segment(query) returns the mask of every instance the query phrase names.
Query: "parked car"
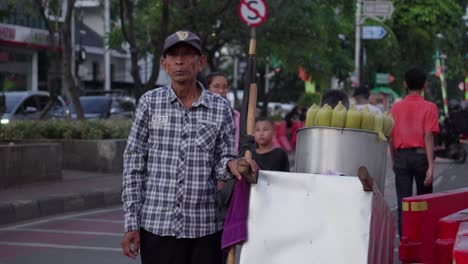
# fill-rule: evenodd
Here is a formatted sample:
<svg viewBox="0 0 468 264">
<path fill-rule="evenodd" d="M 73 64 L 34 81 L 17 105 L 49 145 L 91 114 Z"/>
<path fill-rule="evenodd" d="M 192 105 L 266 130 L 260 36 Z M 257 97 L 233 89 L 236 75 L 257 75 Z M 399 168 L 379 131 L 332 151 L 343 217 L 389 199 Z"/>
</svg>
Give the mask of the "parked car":
<svg viewBox="0 0 468 264">
<path fill-rule="evenodd" d="M 36 120 L 40 119 L 41 114 L 50 99 L 49 93 L 44 91 L 23 91 L 19 92 L 5 92 L 5 111 L 1 118 L 1 123 L 6 124 L 10 122 L 10 120 Z M 47 119 L 62 118 L 69 118 L 69 110 L 61 97 L 58 97 L 58 99 L 47 114 L 45 118 Z"/>
<path fill-rule="evenodd" d="M 111 113 L 112 98 L 108 96 L 80 96 L 79 98 L 84 114 L 85 119 L 109 118 Z M 73 120 L 77 118 L 76 112 L 72 103 L 70 106 Z"/>
<path fill-rule="evenodd" d="M 113 97 L 112 98 L 112 103 L 110 113 L 110 118 L 118 119 L 127 118 L 133 118 L 134 116 L 135 111 L 136 107 L 135 99 L 125 96 L 115 96 Z"/>
</svg>

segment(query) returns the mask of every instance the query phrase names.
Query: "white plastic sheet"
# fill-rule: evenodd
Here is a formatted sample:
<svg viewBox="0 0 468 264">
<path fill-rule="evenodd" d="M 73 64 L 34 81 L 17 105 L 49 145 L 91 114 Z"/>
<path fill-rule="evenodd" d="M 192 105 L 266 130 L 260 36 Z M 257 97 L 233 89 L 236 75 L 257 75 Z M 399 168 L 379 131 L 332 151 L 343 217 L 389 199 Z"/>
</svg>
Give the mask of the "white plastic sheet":
<svg viewBox="0 0 468 264">
<path fill-rule="evenodd" d="M 259 263 L 280 264 L 322 263 L 339 264 L 367 263 L 369 243 L 369 236 L 372 201 L 372 193 L 363 191 L 360 182 L 357 177 L 275 172 L 267 171 L 260 171 L 258 184 L 251 187 L 248 224 L 248 240 L 242 247 L 238 263 L 245 264 Z"/>
</svg>

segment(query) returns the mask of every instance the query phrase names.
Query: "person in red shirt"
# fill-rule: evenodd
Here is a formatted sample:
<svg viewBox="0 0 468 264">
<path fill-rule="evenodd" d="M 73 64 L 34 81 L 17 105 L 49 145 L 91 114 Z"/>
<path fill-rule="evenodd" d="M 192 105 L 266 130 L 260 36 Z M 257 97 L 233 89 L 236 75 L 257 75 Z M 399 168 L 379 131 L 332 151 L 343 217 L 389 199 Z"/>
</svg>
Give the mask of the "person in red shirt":
<svg viewBox="0 0 468 264">
<path fill-rule="evenodd" d="M 394 104 L 391 110 L 391 114 L 394 120 L 394 126 L 390 134 L 389 143 L 395 179 L 398 204 L 398 226 L 400 237 L 402 228 L 401 226 L 402 198 L 413 195 L 413 178 L 416 183 L 417 191 L 417 195 L 431 193 L 433 190 L 432 186 L 434 165 L 433 153 L 434 145 L 434 134 L 439 133 L 438 113 L 437 106 L 433 103 L 424 100 L 422 93 L 426 86 L 426 75 L 420 68 L 411 68 L 405 74 L 405 86 L 408 90 L 407 96 L 401 101 Z"/>
</svg>

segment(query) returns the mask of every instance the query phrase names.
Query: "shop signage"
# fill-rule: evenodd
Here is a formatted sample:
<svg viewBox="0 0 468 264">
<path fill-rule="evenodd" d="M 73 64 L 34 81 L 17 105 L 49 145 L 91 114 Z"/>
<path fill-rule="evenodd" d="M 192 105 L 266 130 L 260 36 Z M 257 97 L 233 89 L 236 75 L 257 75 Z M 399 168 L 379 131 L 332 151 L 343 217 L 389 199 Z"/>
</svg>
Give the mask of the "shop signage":
<svg viewBox="0 0 468 264">
<path fill-rule="evenodd" d="M 30 44 L 45 47 L 49 47 L 48 40 L 49 33 L 45 30 L 32 28 L 14 25 L 4 24 L 0 24 L 0 40 L 5 40 L 10 42 L 14 42 L 20 44 Z"/>
</svg>

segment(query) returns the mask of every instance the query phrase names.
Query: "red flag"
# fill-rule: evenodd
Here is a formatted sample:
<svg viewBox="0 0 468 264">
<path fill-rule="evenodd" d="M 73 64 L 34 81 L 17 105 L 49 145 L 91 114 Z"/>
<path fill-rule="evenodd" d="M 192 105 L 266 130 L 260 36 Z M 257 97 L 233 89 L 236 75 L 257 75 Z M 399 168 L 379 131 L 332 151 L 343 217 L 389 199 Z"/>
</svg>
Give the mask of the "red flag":
<svg viewBox="0 0 468 264">
<path fill-rule="evenodd" d="M 302 66 L 299 66 L 298 72 L 299 78 L 303 81 L 307 81 L 309 80 L 309 76 L 305 70 Z"/>
<path fill-rule="evenodd" d="M 390 72 L 389 77 L 389 83 L 393 83 L 395 80 L 395 78 Z"/>
</svg>

